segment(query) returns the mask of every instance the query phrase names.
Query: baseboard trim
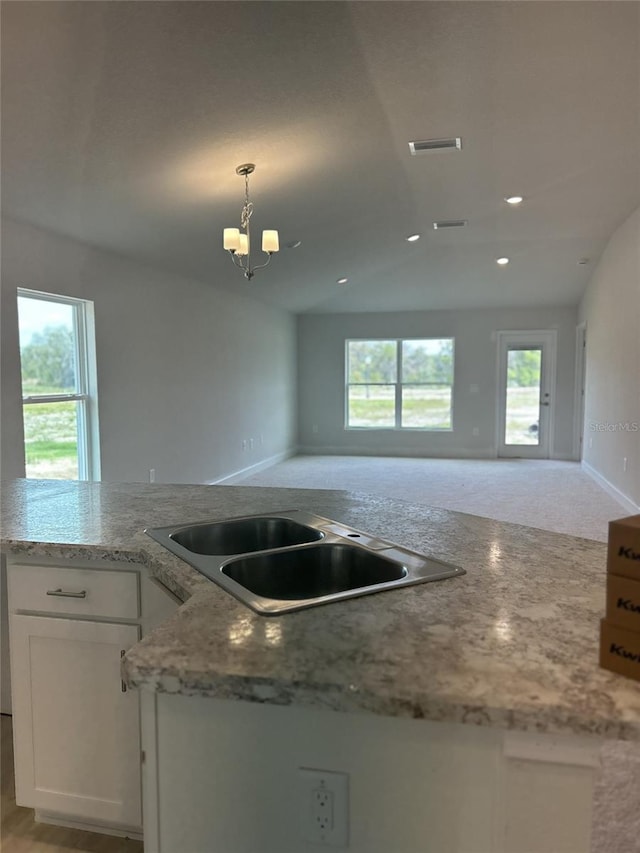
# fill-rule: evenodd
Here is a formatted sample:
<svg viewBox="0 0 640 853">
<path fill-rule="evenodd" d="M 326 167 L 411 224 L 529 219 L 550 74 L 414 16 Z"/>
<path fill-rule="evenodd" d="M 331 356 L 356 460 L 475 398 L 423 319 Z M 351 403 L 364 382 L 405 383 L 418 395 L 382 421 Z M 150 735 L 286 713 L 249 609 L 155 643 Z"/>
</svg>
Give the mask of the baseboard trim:
<svg viewBox="0 0 640 853">
<path fill-rule="evenodd" d="M 586 461 L 582 460 L 581 466 L 585 473 L 586 473 L 627 510 L 632 514 L 640 513 L 640 506 L 636 504 L 626 495 L 611 483 Z"/>
<path fill-rule="evenodd" d="M 143 840 L 143 832 L 141 828 L 125 827 L 108 824 L 103 825 L 58 815 L 37 809 L 34 811 L 34 818 L 35 822 L 40 823 L 108 835 L 139 840 Z"/>
<path fill-rule="evenodd" d="M 451 449 L 436 451 L 423 451 L 413 448 L 390 448 L 384 447 L 374 448 L 362 446 L 349 447 L 339 446 L 302 446 L 297 448 L 297 455 L 361 456 L 382 457 L 426 458 L 457 459 L 495 459 L 495 454 L 492 449 L 476 450 L 469 450 Z"/>
<path fill-rule="evenodd" d="M 229 485 L 237 478 L 243 478 L 251 474 L 257 473 L 283 461 L 293 456 L 298 452 L 294 449 L 290 449 L 270 457 L 254 464 L 238 470 L 217 480 L 207 482 L 206 485 L 221 485 L 225 484 Z"/>
</svg>

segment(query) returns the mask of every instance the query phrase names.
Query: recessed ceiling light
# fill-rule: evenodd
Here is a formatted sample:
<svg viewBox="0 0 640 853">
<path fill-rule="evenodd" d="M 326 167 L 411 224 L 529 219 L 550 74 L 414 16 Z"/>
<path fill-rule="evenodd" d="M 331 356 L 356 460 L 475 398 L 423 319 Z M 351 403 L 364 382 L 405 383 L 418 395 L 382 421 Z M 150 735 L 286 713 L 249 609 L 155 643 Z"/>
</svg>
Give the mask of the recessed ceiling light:
<svg viewBox="0 0 640 853">
<path fill-rule="evenodd" d="M 504 201 L 511 205 L 518 205 L 523 201 L 523 197 L 518 195 L 514 195 L 514 196 L 505 197 Z"/>
<path fill-rule="evenodd" d="M 343 278 L 339 278 L 337 281 L 338 284 L 345 284 L 348 282 L 348 278 L 344 277 Z"/>
<path fill-rule="evenodd" d="M 414 242 L 420 239 L 421 234 L 413 234 L 409 236 L 406 239 L 407 242 Z"/>
<path fill-rule="evenodd" d="M 496 259 L 496 263 L 500 265 L 507 265 L 510 261 L 510 259 L 506 257 L 503 257 Z"/>
</svg>

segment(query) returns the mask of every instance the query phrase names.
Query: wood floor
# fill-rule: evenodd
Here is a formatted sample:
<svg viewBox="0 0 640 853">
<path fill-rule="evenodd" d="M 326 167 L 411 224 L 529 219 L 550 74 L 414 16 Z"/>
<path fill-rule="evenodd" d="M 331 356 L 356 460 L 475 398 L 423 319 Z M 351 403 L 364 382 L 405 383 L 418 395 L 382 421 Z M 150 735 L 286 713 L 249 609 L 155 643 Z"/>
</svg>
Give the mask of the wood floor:
<svg viewBox="0 0 640 853">
<path fill-rule="evenodd" d="M 67 853 L 72 850 L 76 853 L 143 853 L 143 842 L 73 829 L 53 826 L 35 822 L 33 810 L 15 805 L 12 730 L 12 718 L 7 715 L 1 715 L 1 817 L 0 850 L 4 853 Z"/>
</svg>

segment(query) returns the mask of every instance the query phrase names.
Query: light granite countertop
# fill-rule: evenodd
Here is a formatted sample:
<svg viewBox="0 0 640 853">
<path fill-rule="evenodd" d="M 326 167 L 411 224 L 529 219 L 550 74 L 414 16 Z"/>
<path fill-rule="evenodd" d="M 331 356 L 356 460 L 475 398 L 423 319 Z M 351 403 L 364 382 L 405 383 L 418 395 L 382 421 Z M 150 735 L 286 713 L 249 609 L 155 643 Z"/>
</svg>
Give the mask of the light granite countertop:
<svg viewBox="0 0 640 853">
<path fill-rule="evenodd" d="M 603 543 L 355 492 L 251 487 L 89 483 L 21 480 L 2 485 L 2 550 L 15 556 L 112 560 L 147 565 L 154 576 L 184 601 L 177 613 L 127 652 L 122 670 L 130 686 L 156 691 L 464 723 L 540 732 L 587 734 L 623 739 L 640 739 L 640 684 L 598 668 L 599 620 L 604 613 L 606 547 Z M 468 574 L 458 578 L 406 587 L 274 617 L 258 615 L 145 535 L 144 528 L 291 509 L 313 512 L 465 568 Z"/>
</svg>

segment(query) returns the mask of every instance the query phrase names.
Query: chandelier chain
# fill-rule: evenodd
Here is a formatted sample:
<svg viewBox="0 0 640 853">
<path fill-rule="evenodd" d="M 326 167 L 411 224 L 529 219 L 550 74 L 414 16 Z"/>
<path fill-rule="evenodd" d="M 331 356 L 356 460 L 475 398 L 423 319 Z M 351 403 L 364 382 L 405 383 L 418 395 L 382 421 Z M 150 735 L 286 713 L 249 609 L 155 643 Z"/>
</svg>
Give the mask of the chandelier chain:
<svg viewBox="0 0 640 853">
<path fill-rule="evenodd" d="M 253 212 L 253 204 L 249 199 L 249 175 L 245 173 L 245 202 L 241 214 L 241 227 L 247 230 L 250 218 Z"/>
</svg>

